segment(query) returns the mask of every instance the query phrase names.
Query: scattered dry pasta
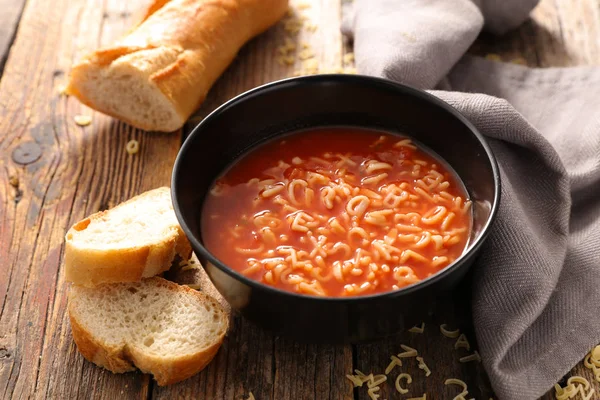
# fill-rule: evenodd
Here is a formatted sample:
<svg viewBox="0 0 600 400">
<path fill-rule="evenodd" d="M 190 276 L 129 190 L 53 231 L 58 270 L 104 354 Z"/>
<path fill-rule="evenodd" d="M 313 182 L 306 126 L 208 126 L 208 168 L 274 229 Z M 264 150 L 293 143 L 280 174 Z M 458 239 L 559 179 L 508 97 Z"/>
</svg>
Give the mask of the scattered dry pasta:
<svg viewBox="0 0 600 400">
<path fill-rule="evenodd" d="M 408 331 L 412 333 L 418 333 L 420 334 L 424 332 L 425 325 L 424 321 L 419 328 L 419 326 L 415 326 L 409 329 Z"/>
<path fill-rule="evenodd" d="M 402 366 L 402 362 L 397 356 L 393 355 L 390 358 L 391 360 L 387 367 L 386 366 L 385 373 L 386 375 L 390 373 L 395 366 Z"/>
<path fill-rule="evenodd" d="M 461 393 L 460 393 L 452 399 L 454 400 L 464 400 L 466 395 L 468 394 L 468 391 L 467 384 L 463 381 L 459 379 L 452 378 L 448 378 L 444 383 L 446 385 L 456 385 L 461 387 L 462 389 Z"/>
<path fill-rule="evenodd" d="M 447 324 L 443 324 L 441 325 L 440 326 L 440 330 L 443 335 L 450 338 L 455 338 L 459 337 L 460 333 L 460 330 L 458 329 L 452 331 L 447 329 Z"/>
<path fill-rule="evenodd" d="M 427 377 L 432 374 L 429 368 L 425 363 L 422 357 L 416 357 L 416 359 L 418 362 L 418 368 L 424 370 L 425 372 L 426 377 Z"/>
<path fill-rule="evenodd" d="M 136 140 L 130 140 L 126 145 L 126 149 L 127 153 L 132 154 L 132 155 L 137 153 L 139 150 L 139 142 Z"/>
<path fill-rule="evenodd" d="M 571 376 L 567 381 L 567 385 L 564 387 L 558 384 L 554 384 L 555 392 L 555 398 L 558 400 L 563 400 L 575 398 L 579 393 L 581 399 L 586 400 L 591 400 L 596 390 L 590 387 L 590 382 L 586 378 L 579 376 Z"/>
<path fill-rule="evenodd" d="M 76 115 L 74 118 L 75 123 L 80 126 L 84 127 L 90 125 L 92 121 L 92 120 L 91 116 L 85 115 Z"/>
<path fill-rule="evenodd" d="M 403 378 L 405 380 L 407 385 L 412 383 L 412 378 L 409 374 L 405 373 L 400 373 L 397 377 L 395 381 L 395 387 L 397 391 L 401 394 L 405 394 L 408 393 L 408 389 L 402 387 L 400 382 Z"/>
<path fill-rule="evenodd" d="M 474 361 L 480 362 L 481 360 L 481 358 L 478 352 L 476 351 L 474 351 L 474 353 L 464 357 L 462 357 L 458 360 L 462 363 L 464 363 Z"/>
<path fill-rule="evenodd" d="M 600 383 L 600 344 L 589 352 L 584 359 L 584 366 L 592 371 L 593 374 L 596 381 Z"/>
<path fill-rule="evenodd" d="M 418 354 L 417 350 L 408 346 L 401 344 L 400 347 L 404 350 L 406 350 L 403 352 L 398 354 L 398 357 L 401 358 L 416 357 Z"/>
<path fill-rule="evenodd" d="M 465 348 L 466 350 L 470 350 L 470 344 L 464 334 L 461 334 L 458 338 L 454 346 L 455 348 L 456 349 L 461 348 Z"/>
<path fill-rule="evenodd" d="M 375 387 L 370 387 L 367 392 L 370 398 L 370 399 L 375 400 L 379 399 L 380 395 L 376 392 L 380 391 L 380 388 L 377 386 L 373 386 Z"/>
</svg>

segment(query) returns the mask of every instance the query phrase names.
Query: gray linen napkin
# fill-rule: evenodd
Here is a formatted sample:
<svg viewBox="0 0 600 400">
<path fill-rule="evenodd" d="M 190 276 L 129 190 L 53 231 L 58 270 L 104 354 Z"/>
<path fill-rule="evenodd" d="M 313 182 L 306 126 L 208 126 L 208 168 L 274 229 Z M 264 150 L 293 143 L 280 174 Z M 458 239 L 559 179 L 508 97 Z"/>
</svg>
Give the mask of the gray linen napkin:
<svg viewBox="0 0 600 400">
<path fill-rule="evenodd" d="M 353 11 L 346 15 L 344 31 L 354 36 L 354 50 L 359 73 L 380 76 L 425 89 L 442 88 L 432 93 L 450 103 L 471 120 L 488 139 L 499 162 L 503 187 L 498 218 L 474 270 L 473 299 L 473 319 L 483 361 L 497 396 L 502 399 L 534 399 L 542 395 L 600 341 L 600 67 L 533 69 L 463 55 L 482 28 L 498 33 L 514 27 L 523 21 L 537 1 L 511 0 L 498 1 L 436 0 L 355 0 Z"/>
</svg>

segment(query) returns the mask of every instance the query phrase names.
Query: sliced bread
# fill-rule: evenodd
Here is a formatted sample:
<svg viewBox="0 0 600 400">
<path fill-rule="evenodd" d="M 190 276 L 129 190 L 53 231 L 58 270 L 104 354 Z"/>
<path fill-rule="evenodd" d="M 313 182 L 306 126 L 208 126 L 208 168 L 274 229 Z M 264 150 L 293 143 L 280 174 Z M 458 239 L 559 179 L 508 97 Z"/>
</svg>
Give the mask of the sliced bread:
<svg viewBox="0 0 600 400">
<path fill-rule="evenodd" d="M 188 260 L 192 252 L 190 244 L 178 223 L 173 210 L 169 188 L 163 187 L 146 192 L 118 205 L 110 210 L 99 212 L 75 224 L 66 234 L 65 261 L 65 270 L 66 280 L 76 284 L 90 287 L 103 283 L 126 282 L 138 281 L 143 278 L 154 276 L 169 269 L 176 255 Z"/>
<path fill-rule="evenodd" d="M 182 286 L 158 277 L 152 277 L 139 282 L 106 284 L 91 288 L 74 285 L 69 290 L 68 309 L 74 340 L 79 350 L 86 359 L 115 373 L 131 371 L 136 367 L 144 372 L 153 374 L 158 384 L 162 386 L 178 382 L 188 378 L 201 370 L 212 360 L 222 343 L 228 326 L 228 315 L 215 299 L 186 286 Z"/>
</svg>

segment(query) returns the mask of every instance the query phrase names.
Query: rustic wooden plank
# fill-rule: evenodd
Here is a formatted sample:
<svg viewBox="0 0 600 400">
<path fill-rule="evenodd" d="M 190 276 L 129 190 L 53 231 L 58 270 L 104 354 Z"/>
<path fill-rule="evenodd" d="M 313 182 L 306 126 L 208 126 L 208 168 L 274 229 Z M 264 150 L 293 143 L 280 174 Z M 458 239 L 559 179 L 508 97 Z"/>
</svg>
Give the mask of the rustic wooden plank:
<svg viewBox="0 0 600 400">
<path fill-rule="evenodd" d="M 405 345 L 415 349 L 431 371 L 430 376 L 426 376 L 424 370 L 418 368 L 418 361 L 414 358 L 402 358 L 403 365 L 395 367 L 388 375 L 387 381 L 380 386 L 381 399 L 396 399 L 421 396 L 427 393 L 427 398 L 440 399 L 452 398 L 458 394 L 457 387 L 444 385 L 445 380 L 451 378 L 461 379 L 468 385 L 469 397 L 488 399 L 493 395 L 487 376 L 481 363 L 477 362 L 460 363 L 458 359 L 473 353 L 477 346 L 470 315 L 469 282 L 464 282 L 456 291 L 455 295 L 447 301 L 440 301 L 432 309 L 429 314 L 422 317 L 425 328 L 423 333 L 414 333 L 406 331 L 398 336 L 370 344 L 356 346 L 356 368 L 366 374 L 383 374 L 391 361 L 390 356 L 404 352 L 400 345 Z M 459 329 L 461 333 L 466 335 L 471 347 L 467 350 L 463 348 L 455 349 L 456 339 L 445 337 L 440 330 L 441 324 L 447 324 L 448 329 Z M 412 383 L 408 386 L 405 380 L 400 383 L 410 391 L 405 395 L 399 394 L 395 388 L 395 381 L 400 373 L 408 373 L 412 378 Z M 355 388 L 359 400 L 369 400 L 366 384 L 364 387 Z"/>
<path fill-rule="evenodd" d="M 109 1 L 101 7 L 93 0 L 78 2 L 30 0 L 11 56 L 6 65 L 6 78 L 0 82 L 0 128 L 9 134 L 0 140 L 1 180 L 0 191 L 0 259 L 9 261 L 0 265 L 0 393 L 5 397 L 69 398 L 74 397 L 147 397 L 149 377 L 136 373 L 113 376 L 82 359 L 75 351 L 65 313 L 65 288 L 60 270 L 63 231 L 73 222 L 94 211 L 108 207 L 140 191 L 168 183 L 171 165 L 177 150 L 179 136 L 141 132 L 94 113 L 93 127 L 81 128 L 72 124 L 73 115 L 90 112 L 74 100 L 57 97 L 57 89 L 73 59 L 88 49 L 110 41 L 131 23 L 130 13 L 140 5 Z M 300 344 L 265 332 L 234 315 L 230 333 L 216 359 L 199 376 L 167 388 L 152 387 L 153 397 L 245 398 L 251 390 L 257 399 L 352 398 L 352 390 L 344 375 L 353 369 L 352 348 Z M 473 50 L 477 54 L 498 53 L 506 62 L 523 56 L 530 65 L 551 66 L 599 63 L 599 3 L 595 0 L 580 1 L 575 8 L 569 0 L 544 0 L 534 14 L 534 21 L 498 40 L 483 36 Z M 464 378 L 475 397 L 489 395 L 489 385 L 479 364 L 458 364 L 452 340 L 440 336 L 438 325 L 444 322 L 470 331 L 468 311 L 460 302 L 439 307 L 426 321 L 426 334 L 408 334 L 369 345 L 356 346 L 356 367 L 366 372 L 384 370 L 390 355 L 399 352 L 400 342 L 418 348 L 434 373 L 428 378 L 420 378 L 414 359 L 404 365 L 414 378 L 410 393 L 453 393 L 442 385 L 446 377 Z M 246 46 L 211 94 L 191 124 L 225 100 L 256 85 L 291 75 L 302 66 L 299 59 L 290 67 L 273 62 L 285 32 L 281 24 Z M 342 47 L 339 32 L 339 3 L 314 0 L 310 8 L 296 13 L 307 15 L 319 27 L 314 34 L 305 29 L 294 40 L 300 48 L 304 41 L 310 42 L 323 68 L 340 67 Z M 42 150 L 40 158 L 23 167 L 10 160 L 13 149 L 27 142 L 36 143 Z M 128 139 L 136 138 L 143 144 L 139 155 L 127 156 L 123 149 Z M 382 392 L 398 399 L 389 381 Z M 591 377 L 580 365 L 570 373 Z M 367 399 L 365 387 L 355 391 L 358 398 Z"/>
<path fill-rule="evenodd" d="M 26 0 L 0 0 L 0 10 L 3 10 L 0 14 L 0 78 L 2 73 L 4 65 L 14 38 Z"/>
<path fill-rule="evenodd" d="M 0 143 L 0 235 L 0 270 L 0 397 L 5 398 L 147 398 L 149 378 L 140 374 L 113 375 L 87 362 L 76 352 L 65 313 L 66 289 L 61 270 L 63 239 L 66 230 L 75 221 L 145 190 L 169 183 L 170 169 L 180 143 L 180 134 L 156 134 L 139 131 L 83 107 L 74 99 L 60 97 L 58 87 L 62 84 L 71 63 L 87 50 L 112 41 L 132 23 L 130 8 L 139 8 L 141 4 L 109 0 L 99 3 L 93 0 L 63 1 L 33 0 L 28 2 L 0 86 L 0 128 L 3 133 Z M 72 120 L 77 113 L 93 116 L 93 125 L 84 128 L 77 126 Z M 125 142 L 134 138 L 141 142 L 140 152 L 132 157 L 125 152 Z M 20 164 L 14 152 L 27 147 L 31 155 L 40 154 Z"/>
</svg>

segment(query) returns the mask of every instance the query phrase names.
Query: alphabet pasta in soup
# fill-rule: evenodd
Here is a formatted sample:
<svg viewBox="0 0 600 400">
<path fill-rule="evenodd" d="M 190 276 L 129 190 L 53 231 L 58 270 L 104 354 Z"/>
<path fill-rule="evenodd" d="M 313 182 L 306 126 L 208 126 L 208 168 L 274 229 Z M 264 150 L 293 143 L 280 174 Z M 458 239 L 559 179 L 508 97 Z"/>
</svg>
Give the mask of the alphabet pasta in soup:
<svg viewBox="0 0 600 400">
<path fill-rule="evenodd" d="M 214 184 L 203 205 L 202 236 L 206 248 L 223 263 L 249 278 L 273 287 L 301 294 L 335 297 L 366 295 L 396 290 L 418 282 L 442 270 L 462 254 L 469 240 L 472 220 L 471 205 L 463 185 L 455 173 L 443 160 L 409 138 L 379 131 L 338 127 L 301 131 L 282 136 L 250 151 L 234 163 Z"/>
</svg>

